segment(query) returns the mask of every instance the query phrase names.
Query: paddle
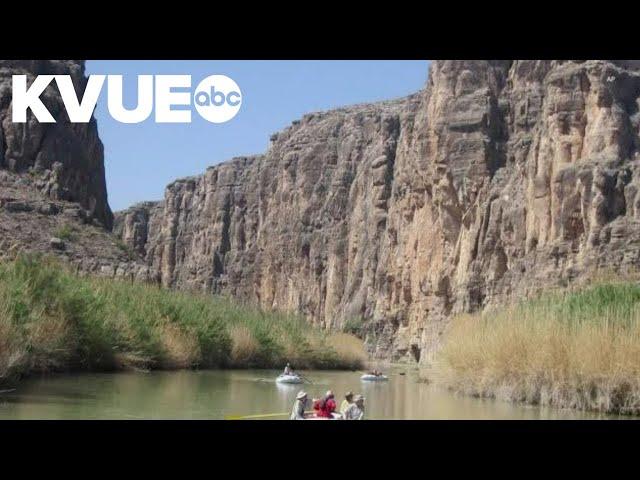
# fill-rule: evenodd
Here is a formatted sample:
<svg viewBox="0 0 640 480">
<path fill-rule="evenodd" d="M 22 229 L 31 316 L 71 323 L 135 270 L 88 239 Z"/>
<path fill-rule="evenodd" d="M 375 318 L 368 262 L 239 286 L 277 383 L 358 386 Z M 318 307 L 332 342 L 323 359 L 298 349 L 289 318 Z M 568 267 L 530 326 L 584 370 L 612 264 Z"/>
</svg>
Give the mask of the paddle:
<svg viewBox="0 0 640 480">
<path fill-rule="evenodd" d="M 309 379 L 303 375 L 298 373 L 298 376 L 304 380 L 308 382 L 313 385 L 314 383 Z"/>
<path fill-rule="evenodd" d="M 406 375 L 406 372 L 400 372 L 394 373 L 390 372 L 385 374 L 381 372 L 381 376 L 385 376 L 389 377 L 397 375 Z M 358 370 L 357 373 L 361 373 L 367 375 L 372 375 L 372 373 L 367 371 Z"/>
<path fill-rule="evenodd" d="M 232 420 L 253 419 L 261 418 L 274 417 L 290 415 L 287 413 L 272 413 L 270 414 L 258 414 L 254 415 L 236 416 L 227 416 L 226 415 L 225 420 Z"/>
<path fill-rule="evenodd" d="M 233 420 L 252 419 L 272 417 L 287 416 L 291 413 L 271 413 L 269 414 L 260 414 L 240 416 L 226 416 L 224 420 Z M 309 414 L 314 413 L 313 411 L 309 411 L 304 414 Z"/>
</svg>

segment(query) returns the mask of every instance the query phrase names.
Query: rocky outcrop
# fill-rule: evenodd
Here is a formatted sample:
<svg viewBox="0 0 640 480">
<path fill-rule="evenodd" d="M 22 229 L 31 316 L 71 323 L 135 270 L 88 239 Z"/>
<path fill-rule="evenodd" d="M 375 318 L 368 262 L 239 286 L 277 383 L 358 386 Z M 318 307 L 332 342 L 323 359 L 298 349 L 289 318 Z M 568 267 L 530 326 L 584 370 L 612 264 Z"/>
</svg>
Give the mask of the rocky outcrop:
<svg viewBox="0 0 640 480">
<path fill-rule="evenodd" d="M 24 74 L 31 79 L 40 74 L 70 75 L 77 92 L 82 92 L 86 83 L 83 61 L 16 61 L 0 60 L 0 259 L 9 258 L 20 252 L 36 252 L 58 257 L 71 264 L 80 273 L 88 273 L 133 280 L 157 282 L 157 273 L 141 262 L 139 257 L 110 232 L 113 219 L 107 200 L 102 144 L 98 136 L 95 118 L 86 124 L 71 124 L 64 110 L 57 87 L 52 83 L 40 97 L 58 123 L 39 123 L 29 111 L 26 123 L 14 123 L 11 117 L 12 75 Z"/>
<path fill-rule="evenodd" d="M 139 256 L 99 223 L 78 203 L 52 199 L 39 190 L 37 177 L 0 170 L 0 261 L 13 257 L 20 252 L 38 253 L 58 257 L 80 274 L 90 274 L 149 282 L 158 282 L 157 273 L 144 263 Z"/>
<path fill-rule="evenodd" d="M 143 256 L 165 286 L 227 293 L 273 308 L 297 311 L 324 328 L 341 328 L 348 320 L 361 317 L 372 354 L 386 358 L 428 362 L 452 314 L 481 309 L 583 279 L 601 269 L 635 270 L 640 263 L 640 112 L 640 73 L 637 62 L 585 61 L 434 61 L 425 90 L 401 100 L 307 115 L 276 135 L 265 155 L 237 159 L 211 168 L 202 176 L 179 180 L 167 187 L 163 202 L 142 204 L 116 215 L 116 230 L 124 241 Z"/>
<path fill-rule="evenodd" d="M 48 74 L 70 75 L 77 93 L 82 94 L 86 85 L 86 78 L 84 74 L 84 62 L 72 60 L 0 60 L 0 168 L 19 173 L 29 172 L 36 179 L 35 186 L 50 199 L 76 202 L 97 222 L 109 229 L 113 219 L 108 203 L 104 171 L 103 146 L 98 136 L 95 117 L 88 124 L 70 123 L 55 83 L 50 84 L 41 97 L 43 103 L 56 119 L 56 123 L 39 123 L 29 111 L 27 123 L 14 123 L 11 118 L 12 86 L 12 75 L 27 75 L 29 84 L 38 75 Z"/>
</svg>

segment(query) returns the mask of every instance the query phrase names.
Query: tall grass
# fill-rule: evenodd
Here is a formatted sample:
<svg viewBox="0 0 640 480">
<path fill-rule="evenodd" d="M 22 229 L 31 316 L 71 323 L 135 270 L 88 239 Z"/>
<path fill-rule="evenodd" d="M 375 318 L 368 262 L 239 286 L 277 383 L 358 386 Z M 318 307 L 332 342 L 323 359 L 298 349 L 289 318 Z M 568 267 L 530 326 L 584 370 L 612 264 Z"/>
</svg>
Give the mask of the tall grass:
<svg viewBox="0 0 640 480">
<path fill-rule="evenodd" d="M 544 295 L 540 298 L 503 309 L 476 315 L 465 315 L 455 318 L 436 362 L 436 371 L 441 381 L 453 389 L 471 395 L 488 396 L 543 405 L 622 413 L 640 413 L 640 284 L 621 281 L 608 281 L 592 285 L 580 291 Z"/>
<path fill-rule="evenodd" d="M 21 256 L 14 260 L 0 264 L 0 382 L 8 381 L 33 372 L 91 370 L 216 367 L 280 367 L 288 361 L 297 368 L 359 368 L 365 358 L 358 354 L 363 348 L 356 338 L 348 349 L 341 338 L 314 329 L 300 317 L 276 312 L 266 312 L 219 296 L 171 291 L 155 286 L 102 278 L 78 276 L 53 259 L 31 256 Z"/>
</svg>

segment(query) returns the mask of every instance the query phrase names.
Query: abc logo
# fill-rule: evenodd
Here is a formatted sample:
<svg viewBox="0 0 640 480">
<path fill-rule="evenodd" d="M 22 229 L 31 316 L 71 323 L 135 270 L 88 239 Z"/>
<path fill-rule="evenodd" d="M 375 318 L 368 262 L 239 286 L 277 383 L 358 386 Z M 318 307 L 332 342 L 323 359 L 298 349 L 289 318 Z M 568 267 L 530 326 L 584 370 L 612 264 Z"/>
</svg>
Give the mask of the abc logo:
<svg viewBox="0 0 640 480">
<path fill-rule="evenodd" d="M 242 95 L 239 87 L 234 80 L 224 75 L 212 75 L 202 80 L 197 87 L 194 97 L 194 102 L 196 109 L 201 116 L 212 123 L 223 123 L 232 119 L 239 111 L 242 101 Z"/>
</svg>

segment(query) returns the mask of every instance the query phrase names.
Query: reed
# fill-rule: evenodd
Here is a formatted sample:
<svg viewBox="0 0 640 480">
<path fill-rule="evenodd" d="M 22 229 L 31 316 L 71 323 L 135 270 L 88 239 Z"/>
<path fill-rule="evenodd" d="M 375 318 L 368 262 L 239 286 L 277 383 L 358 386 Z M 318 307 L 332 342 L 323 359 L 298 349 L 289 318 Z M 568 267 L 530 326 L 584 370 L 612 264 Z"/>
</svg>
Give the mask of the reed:
<svg viewBox="0 0 640 480">
<path fill-rule="evenodd" d="M 462 315 L 454 319 L 436 362 L 436 372 L 440 381 L 454 390 L 475 396 L 492 397 L 535 404 L 613 413 L 640 414 L 640 285 L 632 282 L 608 279 L 594 283 L 579 291 L 543 294 L 540 298 L 502 309 L 474 315 Z"/>
<path fill-rule="evenodd" d="M 96 277 L 78 276 L 54 259 L 23 254 L 14 260 L 0 264 L 0 382 L 7 382 L 34 372 L 93 370 L 203 368 L 281 368 L 288 360 L 297 368 L 350 368 L 361 359 L 343 347 L 344 340 L 332 347 L 333 336 L 313 328 L 303 319 L 295 315 L 267 311 L 220 296 L 206 295 L 202 293 L 170 291 L 157 286 Z M 354 337 L 352 350 L 360 342 Z"/>
</svg>

